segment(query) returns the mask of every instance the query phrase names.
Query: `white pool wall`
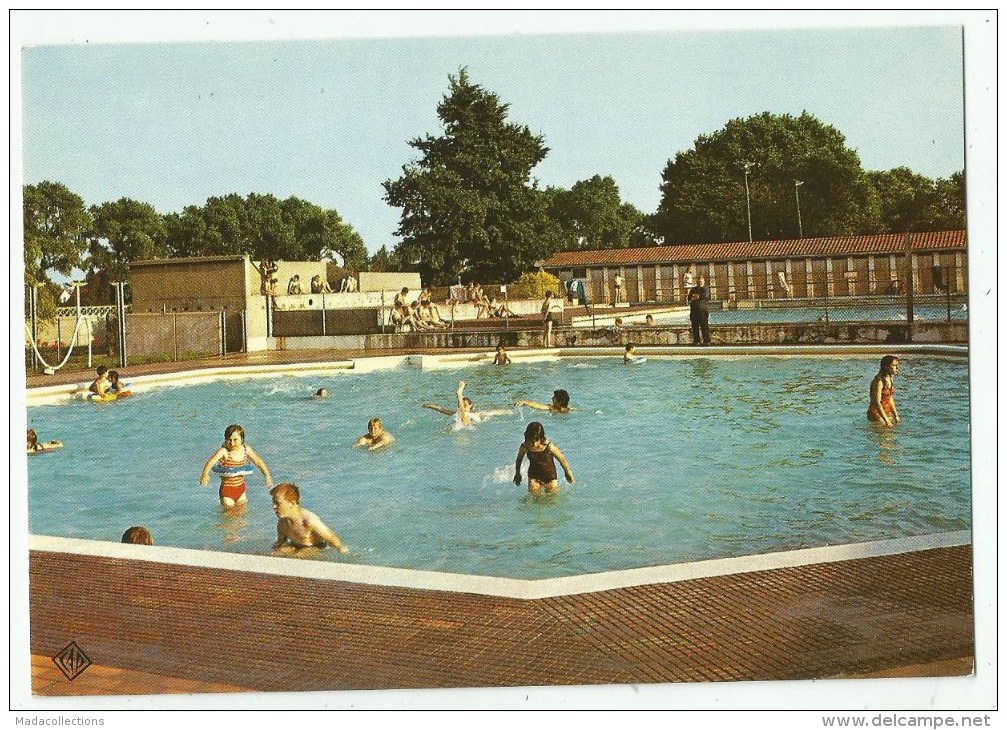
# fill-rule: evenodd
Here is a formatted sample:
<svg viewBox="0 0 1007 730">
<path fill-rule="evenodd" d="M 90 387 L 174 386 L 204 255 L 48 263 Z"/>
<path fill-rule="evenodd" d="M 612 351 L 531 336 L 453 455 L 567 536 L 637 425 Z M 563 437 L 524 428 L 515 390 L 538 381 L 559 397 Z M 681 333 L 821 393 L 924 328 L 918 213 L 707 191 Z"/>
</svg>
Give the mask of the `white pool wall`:
<svg viewBox="0 0 1007 730">
<path fill-rule="evenodd" d="M 211 367 L 176 372 L 134 376 L 126 378 L 133 393 L 141 393 L 159 388 L 198 384 L 221 380 L 346 373 L 369 373 L 410 366 L 418 367 L 422 370 L 444 370 L 491 364 L 495 354 L 494 349 L 483 352 L 440 352 L 428 354 L 377 356 L 319 362 Z M 748 345 L 704 347 L 680 346 L 637 346 L 637 355 L 658 359 L 728 358 L 743 359 L 756 357 L 784 359 L 798 357 L 880 357 L 886 354 L 940 356 L 967 358 L 969 347 L 940 344 L 904 345 L 795 346 L 789 347 Z M 531 363 L 595 357 L 622 357 L 624 346 L 606 347 L 563 348 L 507 351 L 514 363 Z M 28 406 L 47 405 L 70 401 L 74 391 L 90 384 L 89 380 L 75 385 L 44 386 L 27 389 L 26 396 Z"/>
<path fill-rule="evenodd" d="M 415 589 L 457 592 L 529 600 L 762 571 L 899 554 L 971 544 L 971 531 L 954 532 L 787 551 L 546 579 L 529 580 L 361 565 L 261 555 L 249 555 L 170 547 L 136 545 L 29 534 L 29 550 L 63 553 L 265 574 Z"/>
</svg>

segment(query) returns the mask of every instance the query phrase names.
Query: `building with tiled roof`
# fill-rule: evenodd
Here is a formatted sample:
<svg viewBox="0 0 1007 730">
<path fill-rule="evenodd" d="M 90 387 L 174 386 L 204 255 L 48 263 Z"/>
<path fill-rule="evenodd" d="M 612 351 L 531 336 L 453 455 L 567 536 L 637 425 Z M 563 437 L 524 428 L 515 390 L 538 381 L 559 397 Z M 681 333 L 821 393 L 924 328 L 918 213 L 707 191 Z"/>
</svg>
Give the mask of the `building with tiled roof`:
<svg viewBox="0 0 1007 730">
<path fill-rule="evenodd" d="M 966 231 L 952 230 L 906 234 L 882 234 L 841 237 L 698 244 L 681 244 L 641 248 L 569 251 L 557 253 L 542 263 L 543 268 L 565 281 L 575 277 L 583 281 L 589 302 L 615 302 L 617 280 L 623 284 L 621 298 L 628 302 L 661 301 L 684 301 L 686 283 L 703 275 L 714 299 L 733 300 L 739 299 L 808 298 L 827 296 L 867 296 L 899 293 L 911 285 L 914 293 L 929 294 L 945 291 L 962 292 L 967 290 Z"/>
</svg>

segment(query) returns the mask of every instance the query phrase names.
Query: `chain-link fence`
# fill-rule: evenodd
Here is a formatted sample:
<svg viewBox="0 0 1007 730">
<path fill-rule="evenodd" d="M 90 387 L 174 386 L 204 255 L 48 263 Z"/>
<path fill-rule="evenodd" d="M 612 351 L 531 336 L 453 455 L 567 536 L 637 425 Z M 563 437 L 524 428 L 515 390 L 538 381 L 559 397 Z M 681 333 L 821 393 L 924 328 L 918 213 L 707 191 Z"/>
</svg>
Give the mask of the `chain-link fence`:
<svg viewBox="0 0 1007 730">
<path fill-rule="evenodd" d="M 89 369 L 99 364 L 122 366 L 150 362 L 189 360 L 246 351 L 245 313 L 241 311 L 213 312 L 125 313 L 125 327 L 120 327 L 118 316 L 112 307 L 107 311 L 82 313 L 79 325 L 76 311 L 71 315 L 61 311 L 55 318 L 26 320 L 25 366 L 28 373 L 38 373 L 54 369 L 70 372 Z"/>
</svg>

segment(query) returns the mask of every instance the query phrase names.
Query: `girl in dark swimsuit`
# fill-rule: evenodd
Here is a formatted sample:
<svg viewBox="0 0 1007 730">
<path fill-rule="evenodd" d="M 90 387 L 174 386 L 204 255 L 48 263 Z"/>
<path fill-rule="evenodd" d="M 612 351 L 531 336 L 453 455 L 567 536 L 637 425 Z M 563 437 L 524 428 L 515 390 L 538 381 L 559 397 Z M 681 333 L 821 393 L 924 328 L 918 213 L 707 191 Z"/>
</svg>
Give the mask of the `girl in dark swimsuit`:
<svg viewBox="0 0 1007 730">
<path fill-rule="evenodd" d="M 516 458 L 514 484 L 522 484 L 521 465 L 526 454 L 529 461 L 528 478 L 529 492 L 534 495 L 555 493 L 559 491 L 555 460 L 559 460 L 568 483 L 574 483 L 574 476 L 565 457 L 557 447 L 546 439 L 544 428 L 540 422 L 530 422 L 526 428 L 524 440 L 520 447 Z"/>
</svg>

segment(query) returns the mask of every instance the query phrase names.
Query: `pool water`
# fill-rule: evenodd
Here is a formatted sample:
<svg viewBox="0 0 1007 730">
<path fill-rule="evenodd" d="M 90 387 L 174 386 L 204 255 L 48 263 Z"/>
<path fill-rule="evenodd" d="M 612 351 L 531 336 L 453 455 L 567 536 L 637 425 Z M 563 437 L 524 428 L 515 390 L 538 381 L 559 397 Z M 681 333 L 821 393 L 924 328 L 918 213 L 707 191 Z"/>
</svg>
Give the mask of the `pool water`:
<svg viewBox="0 0 1007 730">
<path fill-rule="evenodd" d="M 827 313 L 830 322 L 888 322 L 897 323 L 906 321 L 906 308 L 904 304 L 895 305 L 851 306 L 830 306 L 827 310 L 823 307 L 774 307 L 743 309 L 712 309 L 710 313 L 710 324 L 796 323 L 824 321 Z M 914 307 L 914 320 L 922 322 L 948 322 L 947 305 L 919 304 Z M 687 309 L 678 312 L 656 315 L 655 324 L 677 324 L 690 322 Z M 953 303 L 950 314 L 952 322 L 964 322 L 968 320 L 968 313 L 960 303 Z"/>
<path fill-rule="evenodd" d="M 371 374 L 344 372 L 208 383 L 151 390 L 129 400 L 103 404 L 79 402 L 29 407 L 28 424 L 44 439 L 61 439 L 65 449 L 29 458 L 29 522 L 31 533 L 116 541 L 130 524 L 148 525 L 159 545 L 266 554 L 275 538 L 276 521 L 261 473 L 248 477 L 249 505 L 241 515 L 222 514 L 217 499 L 218 478 L 200 488 L 198 475 L 229 423 L 240 423 L 277 481 L 293 481 L 301 487 L 302 504 L 322 517 L 352 550 L 349 555 L 317 550 L 313 559 L 531 579 L 969 529 L 970 502 L 968 369 L 965 359 L 907 355 L 902 361 L 896 397 L 904 421 L 892 431 L 876 428 L 866 420 L 868 383 L 877 370 L 877 357 L 729 357 L 654 359 L 635 367 L 607 358 L 427 371 L 408 366 Z M 569 461 L 578 481 L 552 497 L 534 499 L 512 482 L 514 460 L 527 422 L 538 419 Z M 463 430 L 452 430 L 453 418 L 419 407 L 426 400 L 453 407 L 458 378 L 464 378 L 477 409 L 508 406 L 520 398 L 547 401 L 556 387 L 569 389 L 576 412 L 558 416 L 522 408 Z M 377 453 L 350 447 L 377 415 L 398 441 Z M 329 389 L 329 399 L 309 399 L 320 386 Z"/>
</svg>

